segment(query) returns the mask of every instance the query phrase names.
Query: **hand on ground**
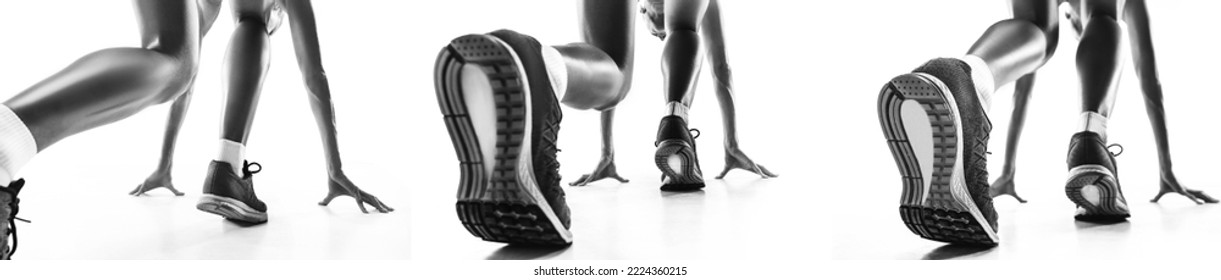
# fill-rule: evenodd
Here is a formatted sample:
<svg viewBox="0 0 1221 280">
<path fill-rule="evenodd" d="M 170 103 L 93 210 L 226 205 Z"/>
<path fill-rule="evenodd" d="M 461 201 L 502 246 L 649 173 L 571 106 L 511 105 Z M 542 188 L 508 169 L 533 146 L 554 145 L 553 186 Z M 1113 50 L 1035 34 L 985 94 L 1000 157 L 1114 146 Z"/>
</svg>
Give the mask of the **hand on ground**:
<svg viewBox="0 0 1221 280">
<path fill-rule="evenodd" d="M 372 206 L 379 212 L 384 213 L 388 213 L 395 210 L 381 201 L 377 197 L 362 190 L 353 183 L 344 175 L 340 175 L 330 178 L 329 185 L 329 190 L 327 196 L 318 205 L 326 206 L 335 198 L 341 196 L 348 196 L 353 198 L 363 213 L 370 213 L 366 208 L 365 204 Z"/>
<path fill-rule="evenodd" d="M 729 172 L 734 169 L 742 169 L 754 173 L 763 177 L 764 178 L 771 178 L 778 177 L 778 175 L 771 172 L 766 168 L 753 162 L 744 152 L 737 148 L 727 148 L 725 152 L 726 162 L 724 170 L 715 179 L 722 179 Z"/>
<path fill-rule="evenodd" d="M 1009 195 L 1013 197 L 1021 203 L 1027 203 L 1027 201 L 1019 196 L 1016 192 L 1013 176 L 1013 174 L 1003 174 L 992 183 L 989 189 L 990 196 L 994 198 L 1005 195 Z"/>
<path fill-rule="evenodd" d="M 617 173 L 615 164 L 612 156 L 604 156 L 600 160 L 597 166 L 593 172 L 583 175 L 573 182 L 569 183 L 570 186 L 585 186 L 591 183 L 605 179 L 614 179 L 622 183 L 626 183 L 630 181 L 621 177 Z"/>
<path fill-rule="evenodd" d="M 170 191 L 176 196 L 183 196 L 184 194 L 176 189 L 173 185 L 169 170 L 156 170 L 148 177 L 147 177 L 143 183 L 139 185 L 133 190 L 129 192 L 129 195 L 138 196 L 145 194 L 145 193 L 158 188 L 165 188 Z"/>
</svg>

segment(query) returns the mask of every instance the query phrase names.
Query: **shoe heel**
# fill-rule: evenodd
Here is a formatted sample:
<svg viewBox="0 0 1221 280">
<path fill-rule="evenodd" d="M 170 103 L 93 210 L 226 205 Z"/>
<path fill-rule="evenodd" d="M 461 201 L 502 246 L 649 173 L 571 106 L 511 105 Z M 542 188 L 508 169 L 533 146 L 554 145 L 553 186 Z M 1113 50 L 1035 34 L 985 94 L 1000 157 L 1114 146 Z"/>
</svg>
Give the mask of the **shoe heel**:
<svg viewBox="0 0 1221 280">
<path fill-rule="evenodd" d="M 666 140 L 659 143 L 655 155 L 655 164 L 670 181 L 666 184 L 662 186 L 662 190 L 672 191 L 691 190 L 701 189 L 705 186 L 702 176 L 702 172 L 698 169 L 694 149 L 682 140 Z M 670 163 L 670 157 L 677 156 L 681 161 L 681 170 L 675 170 Z"/>
<path fill-rule="evenodd" d="M 1070 169 L 1065 188 L 1066 196 L 1085 212 L 1077 214 L 1077 219 L 1089 221 L 1096 220 L 1112 220 L 1129 218 L 1130 214 L 1125 203 L 1121 201 L 1118 182 L 1112 173 L 1104 167 L 1099 165 L 1082 165 Z"/>
</svg>

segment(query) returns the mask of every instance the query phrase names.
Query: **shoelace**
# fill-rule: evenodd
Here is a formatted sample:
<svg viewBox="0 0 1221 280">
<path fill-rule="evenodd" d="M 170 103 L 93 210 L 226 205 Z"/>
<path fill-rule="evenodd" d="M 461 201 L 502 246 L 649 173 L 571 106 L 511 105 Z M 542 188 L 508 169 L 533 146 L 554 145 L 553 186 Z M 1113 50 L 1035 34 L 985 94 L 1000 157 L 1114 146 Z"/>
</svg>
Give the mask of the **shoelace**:
<svg viewBox="0 0 1221 280">
<path fill-rule="evenodd" d="M 16 216 L 19 211 L 17 194 L 20 191 L 24 184 L 24 180 L 20 179 L 9 186 L 4 188 L 0 188 L 0 192 L 6 193 L 10 195 L 11 199 L 8 205 L 11 211 L 6 219 L 9 224 L 8 234 L 12 237 L 13 242 L 11 248 L 9 248 L 8 256 L 11 257 L 16 251 L 18 247 L 18 241 L 16 225 L 16 221 L 21 221 L 27 223 L 31 222 L 28 220 L 16 217 Z"/>
<path fill-rule="evenodd" d="M 247 177 L 251 175 L 256 174 L 260 172 L 262 168 L 260 163 L 254 162 L 246 162 L 243 168 L 244 177 Z M 253 170 L 251 168 L 252 166 L 258 168 Z"/>
<path fill-rule="evenodd" d="M 695 134 L 691 136 L 694 139 L 698 139 L 701 134 L 701 132 L 697 129 L 693 128 L 688 130 L 689 134 Z M 693 132 L 695 133 L 692 133 Z"/>
<path fill-rule="evenodd" d="M 1107 146 L 1106 147 L 1111 156 L 1116 157 L 1120 155 L 1124 152 L 1124 150 L 1123 146 L 1117 143 L 1115 143 Z M 1116 147 L 1119 148 L 1119 152 L 1112 152 L 1111 149 Z"/>
</svg>

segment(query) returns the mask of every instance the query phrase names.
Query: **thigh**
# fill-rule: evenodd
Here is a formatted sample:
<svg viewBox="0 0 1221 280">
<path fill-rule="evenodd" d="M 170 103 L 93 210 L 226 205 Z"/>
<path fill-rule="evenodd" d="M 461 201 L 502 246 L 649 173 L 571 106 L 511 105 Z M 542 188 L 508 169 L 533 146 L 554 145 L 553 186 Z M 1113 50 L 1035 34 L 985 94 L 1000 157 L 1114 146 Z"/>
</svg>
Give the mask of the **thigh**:
<svg viewBox="0 0 1221 280">
<path fill-rule="evenodd" d="M 624 70 L 631 68 L 634 44 L 635 0 L 582 0 L 580 5 L 581 15 L 581 33 L 584 41 L 600 49 L 608 55 Z"/>
<path fill-rule="evenodd" d="M 1051 58 L 1058 44 L 1059 34 L 1059 4 L 1065 2 L 1062 0 L 1010 0 L 1014 19 L 1019 19 L 1028 21 L 1034 24 L 1043 31 L 1048 44 L 1045 57 Z"/>
<path fill-rule="evenodd" d="M 667 31 L 680 30 L 690 30 L 697 31 L 706 11 L 710 0 L 665 0 L 664 6 L 666 29 Z"/>
<path fill-rule="evenodd" d="M 192 54 L 198 50 L 199 38 L 199 13 L 198 8 L 194 0 L 135 0 L 136 13 L 142 34 L 142 47 L 155 49 L 160 52 L 170 54 Z"/>
</svg>

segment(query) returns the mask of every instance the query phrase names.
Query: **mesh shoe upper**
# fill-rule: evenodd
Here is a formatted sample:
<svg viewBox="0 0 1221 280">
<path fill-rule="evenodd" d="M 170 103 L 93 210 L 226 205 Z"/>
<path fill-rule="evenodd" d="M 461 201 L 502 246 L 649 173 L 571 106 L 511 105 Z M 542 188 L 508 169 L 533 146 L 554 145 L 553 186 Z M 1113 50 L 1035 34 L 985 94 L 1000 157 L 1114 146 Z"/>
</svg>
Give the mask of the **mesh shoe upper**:
<svg viewBox="0 0 1221 280">
<path fill-rule="evenodd" d="M 1107 148 L 1106 144 L 1099 135 L 1093 132 L 1078 132 L 1072 136 L 1069 147 L 1067 158 L 1068 169 L 1069 168 L 1090 164 L 1101 165 L 1113 172 L 1117 172 L 1117 167 L 1114 157 Z"/>
<path fill-rule="evenodd" d="M 912 71 L 931 75 L 942 81 L 949 89 L 956 101 L 963 133 L 959 137 L 963 144 L 963 153 L 961 157 L 964 164 L 964 178 L 971 196 L 979 209 L 991 225 L 996 226 L 997 216 L 989 191 L 988 174 L 986 164 L 987 146 L 991 130 L 991 123 L 981 105 L 970 74 L 970 66 L 961 60 L 948 58 L 939 58 L 932 60 Z"/>
<path fill-rule="evenodd" d="M 527 75 L 525 75 L 530 86 L 532 114 L 531 135 L 533 171 L 541 192 L 566 228 L 570 226 L 570 215 L 563 189 L 560 184 L 559 163 L 556 157 L 558 133 L 562 115 L 556 95 L 549 79 L 541 51 L 542 46 L 538 41 L 526 35 L 509 30 L 499 30 L 489 33 L 507 43 L 518 56 Z"/>
<path fill-rule="evenodd" d="M 258 199 L 253 188 L 253 183 L 252 176 L 260 170 L 251 170 L 250 166 L 261 166 L 256 163 L 248 163 L 242 168 L 243 176 L 240 177 L 232 171 L 231 165 L 224 162 L 212 161 L 209 167 L 209 171 L 205 181 L 203 193 L 239 200 L 252 208 L 261 212 L 266 212 L 266 206 L 262 201 Z"/>
<path fill-rule="evenodd" d="M 24 184 L 24 179 L 20 179 L 12 182 L 6 187 L 0 187 L 0 218 L 3 218 L 0 224 L 0 260 L 8 260 L 17 247 L 17 240 L 15 224 L 16 216 L 19 210 L 18 206 L 19 200 L 16 196 Z M 11 238 L 13 241 L 11 248 L 8 240 Z"/>
<path fill-rule="evenodd" d="M 655 146 L 666 140 L 679 139 L 689 144 L 694 148 L 695 142 L 684 119 L 678 116 L 669 116 L 663 117 L 659 125 Z"/>
</svg>

